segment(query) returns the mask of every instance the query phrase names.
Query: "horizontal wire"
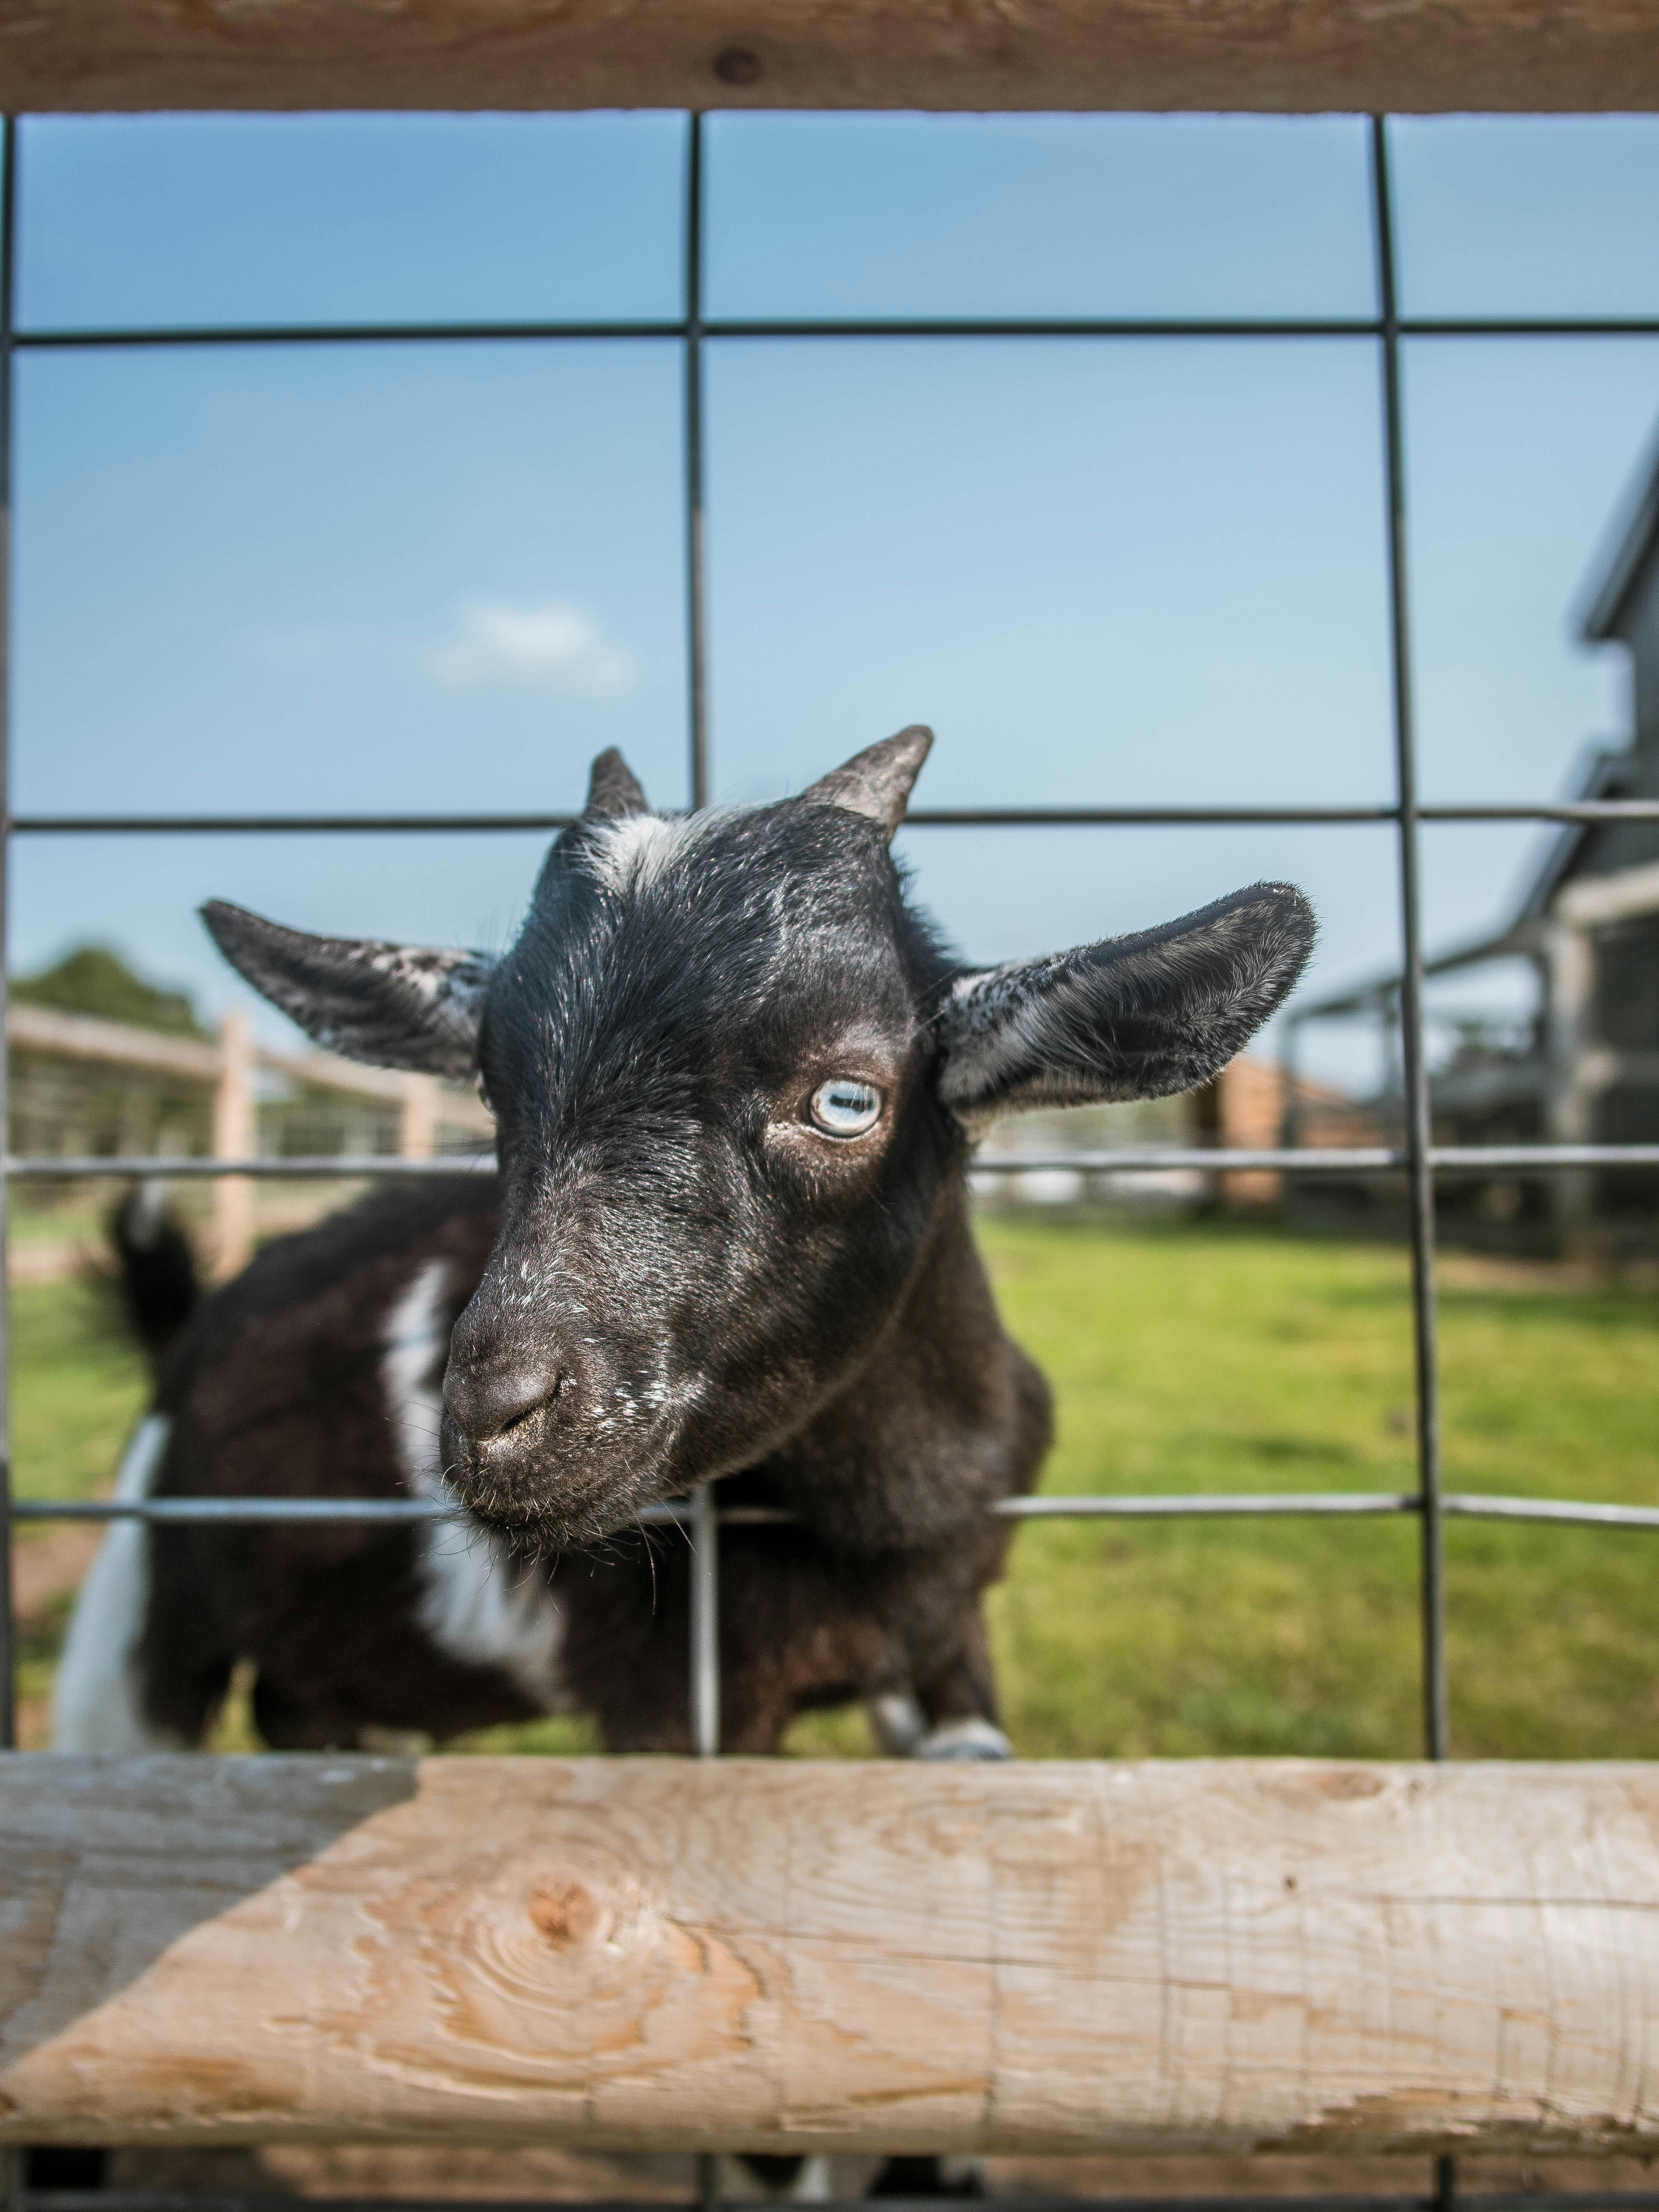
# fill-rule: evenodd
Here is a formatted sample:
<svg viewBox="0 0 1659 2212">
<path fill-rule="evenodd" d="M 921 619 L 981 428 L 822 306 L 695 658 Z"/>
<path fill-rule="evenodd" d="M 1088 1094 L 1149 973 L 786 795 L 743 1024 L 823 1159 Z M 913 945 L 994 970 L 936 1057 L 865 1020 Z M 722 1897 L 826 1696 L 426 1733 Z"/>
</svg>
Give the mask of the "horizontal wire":
<svg viewBox="0 0 1659 2212">
<path fill-rule="evenodd" d="M 417 323 L 167 325 L 51 328 L 13 334 L 12 347 L 21 352 L 252 346 L 562 341 L 681 340 L 687 335 L 684 322 L 672 318 L 580 320 L 514 320 Z"/>
<path fill-rule="evenodd" d="M 15 1180 L 148 1179 L 205 1180 L 234 1176 L 259 1181 L 312 1180 L 358 1180 L 389 1176 L 408 1181 L 459 1175 L 495 1175 L 498 1167 L 494 1152 L 415 1158 L 401 1155 L 330 1155 L 313 1157 L 264 1157 L 231 1160 L 198 1156 L 24 1157 L 7 1160 L 5 1176 Z"/>
<path fill-rule="evenodd" d="M 1380 339 L 1386 334 L 1383 320 L 1376 316 L 1135 316 L 972 317 L 714 318 L 700 320 L 696 334 L 712 340 L 971 338 Z M 616 319 L 545 319 L 351 324 L 319 323 L 62 327 L 17 331 L 10 342 L 20 351 L 301 345 L 586 341 L 687 340 L 693 332 L 685 317 Z M 1407 338 L 1659 337 L 1659 317 L 1645 316 L 1401 317 L 1395 327 Z"/>
<path fill-rule="evenodd" d="M 1406 1148 L 1382 1146 L 1277 1149 L 1146 1147 L 979 1156 L 969 1163 L 969 1174 L 1001 1176 L 1069 1170 L 1080 1173 L 1255 1172 L 1336 1176 L 1404 1170 L 1411 1157 Z M 1431 1146 L 1427 1156 L 1431 1169 L 1446 1175 L 1474 1175 L 1532 1170 L 1545 1171 L 1592 1168 L 1638 1169 L 1659 1167 L 1659 1144 L 1599 1145 Z"/>
<path fill-rule="evenodd" d="M 17 1521 L 164 1523 L 259 1524 L 351 1522 L 399 1525 L 471 1522 L 469 1509 L 443 1499 L 198 1497 L 138 1499 L 58 1500 L 14 1498 L 9 1516 Z M 1017 1497 L 998 1500 L 988 1509 L 994 1517 L 1021 1522 L 1071 1520 L 1316 1517 L 1373 1517 L 1418 1514 L 1422 1504 L 1417 1493 L 1357 1492 L 1267 1493 L 1168 1493 Z M 1659 1528 L 1659 1508 L 1617 1504 L 1452 1492 L 1441 1499 L 1443 1512 L 1455 1517 L 1601 1527 Z M 726 1527 L 795 1525 L 799 1517 L 783 1507 L 742 1505 L 721 1508 L 717 1519 Z M 630 1519 L 647 1525 L 689 1525 L 690 1501 L 666 1501 L 639 1507 Z"/>
<path fill-rule="evenodd" d="M 1441 2199 L 1427 2194 L 1382 2194 L 1210 2197 L 1060 2196 L 994 2192 L 984 2200 L 988 2212 L 1435 2212 Z M 270 2193 L 131 2190 L 28 2190 L 20 2193 L 24 2212 L 295 2212 L 296 2198 Z M 691 2212 L 680 2200 L 545 2199 L 514 2197 L 484 2199 L 329 2197 L 326 2212 Z M 1659 2212 L 1659 2191 L 1483 2191 L 1458 2189 L 1455 2204 L 1472 2212 Z M 884 2212 L 939 2212 L 939 2197 L 893 2197 L 878 2199 Z M 823 2201 L 814 2212 L 867 2212 L 868 2198 Z"/>
<path fill-rule="evenodd" d="M 21 1156 L 7 1159 L 3 1173 L 12 1180 L 207 1180 L 235 1176 L 260 1181 L 398 1179 L 418 1180 L 456 1175 L 493 1175 L 497 1171 L 495 1154 L 480 1152 L 417 1158 L 401 1155 L 263 1156 L 240 1159 L 197 1156 Z M 979 1156 L 969 1164 L 971 1176 L 1007 1176 L 1060 1171 L 1085 1174 L 1224 1173 L 1268 1172 L 1293 1175 L 1346 1176 L 1401 1171 L 1409 1164 L 1405 1149 L 1388 1146 L 1272 1149 L 1149 1147 Z M 1530 1145 L 1433 1147 L 1428 1158 L 1434 1171 L 1451 1176 L 1600 1169 L 1620 1170 L 1659 1168 L 1659 1143 L 1613 1145 Z"/>
<path fill-rule="evenodd" d="M 1376 1492 L 1293 1493 L 1164 1493 L 1113 1495 L 1018 1497 L 997 1501 L 990 1510 L 998 1517 L 1022 1521 L 1092 1519 L 1275 1517 L 1289 1516 L 1375 1516 L 1415 1513 L 1419 1508 L 1416 1493 Z"/>
<path fill-rule="evenodd" d="M 496 812 L 489 813 L 347 814 L 15 815 L 7 826 L 16 836 L 445 834 L 539 833 L 562 830 L 579 817 L 570 812 Z M 1028 828 L 1176 826 L 1370 826 L 1399 822 L 1398 806 L 1379 803 L 1304 806 L 1276 805 L 1000 806 L 915 809 L 905 817 L 905 828 Z M 1599 823 L 1659 822 L 1659 799 L 1424 804 L 1416 810 L 1420 820 L 1438 823 Z"/>
<path fill-rule="evenodd" d="M 399 1525 L 469 1521 L 472 1517 L 465 1507 L 447 1500 L 402 1498 L 245 1498 L 203 1496 L 79 1501 L 13 1498 L 11 1518 L 44 1522 L 267 1523 L 367 1522 Z M 631 1517 L 648 1524 L 678 1524 L 689 1519 L 690 1507 L 670 1502 L 644 1505 Z"/>
<path fill-rule="evenodd" d="M 579 817 L 568 812 L 538 813 L 371 815 L 285 815 L 14 816 L 8 825 L 11 835 L 119 835 L 448 834 L 557 831 Z"/>
</svg>

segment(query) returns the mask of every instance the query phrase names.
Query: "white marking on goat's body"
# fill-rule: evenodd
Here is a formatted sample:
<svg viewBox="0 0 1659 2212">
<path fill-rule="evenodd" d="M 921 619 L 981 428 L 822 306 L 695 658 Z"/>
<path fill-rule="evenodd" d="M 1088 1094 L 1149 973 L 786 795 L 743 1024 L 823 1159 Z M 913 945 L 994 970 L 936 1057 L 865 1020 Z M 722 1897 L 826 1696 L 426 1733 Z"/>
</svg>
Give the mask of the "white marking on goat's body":
<svg viewBox="0 0 1659 2212">
<path fill-rule="evenodd" d="M 535 1705 L 550 1711 L 562 1702 L 561 1662 L 564 1636 L 562 1610 L 535 1568 L 514 1560 L 501 1537 L 478 1523 L 446 1522 L 422 1523 L 416 1536 L 420 1625 L 442 1652 L 462 1663 L 497 1666 Z M 447 1263 L 434 1260 L 421 1269 L 398 1299 L 389 1318 L 383 1363 L 384 1383 L 396 1433 L 401 1473 L 411 1493 L 435 1500 L 447 1499 L 440 1464 L 441 1375 L 449 1334 L 445 1323 Z"/>
<path fill-rule="evenodd" d="M 867 1702 L 866 1711 L 879 1747 L 885 1756 L 904 1758 L 912 1756 L 927 1733 L 927 1719 L 917 1699 L 908 1692 L 895 1692 L 880 1694 Z"/>
<path fill-rule="evenodd" d="M 78 1595 L 56 1680 L 53 1701 L 53 1749 L 61 1753 L 133 1754 L 184 1747 L 182 1738 L 152 1723 L 144 1714 L 137 1655 L 148 1608 L 149 1589 L 149 1531 L 143 1522 L 125 1520 L 109 1528 Z M 113 1495 L 118 1502 L 137 1503 L 149 1497 L 167 1443 L 171 1423 L 154 1413 L 140 1422 L 123 1456 Z"/>
</svg>

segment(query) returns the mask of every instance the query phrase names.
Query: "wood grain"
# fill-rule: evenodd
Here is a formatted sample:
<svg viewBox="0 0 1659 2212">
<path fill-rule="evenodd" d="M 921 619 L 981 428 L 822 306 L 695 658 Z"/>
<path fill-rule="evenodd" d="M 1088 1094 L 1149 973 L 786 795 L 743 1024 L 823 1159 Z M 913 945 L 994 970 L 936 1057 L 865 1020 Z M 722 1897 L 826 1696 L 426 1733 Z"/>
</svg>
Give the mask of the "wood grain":
<svg viewBox="0 0 1659 2212">
<path fill-rule="evenodd" d="M 1659 52 L 1650 0 L 0 0 L 0 100 L 9 110 L 698 107 L 977 109 L 1495 110 L 1651 109 L 1659 105 Z"/>
<path fill-rule="evenodd" d="M 1022 2152 L 1486 2149 L 1659 2151 L 1659 1771 L 1645 1766 L 1390 1767 L 1277 1762 L 936 1767 L 736 1761 L 276 1759 L 106 1761 L 16 1754 L 0 1761 L 0 2137 L 15 2142 L 216 2142 L 375 2138 L 560 2142 L 585 2148 L 926 2149 Z"/>
</svg>

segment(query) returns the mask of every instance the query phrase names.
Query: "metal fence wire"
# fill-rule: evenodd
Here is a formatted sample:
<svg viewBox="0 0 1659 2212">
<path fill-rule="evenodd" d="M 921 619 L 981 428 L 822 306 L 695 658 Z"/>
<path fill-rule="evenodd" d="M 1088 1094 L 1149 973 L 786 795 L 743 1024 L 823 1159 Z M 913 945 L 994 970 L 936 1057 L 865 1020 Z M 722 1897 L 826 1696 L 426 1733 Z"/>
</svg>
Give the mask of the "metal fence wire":
<svg viewBox="0 0 1659 2212">
<path fill-rule="evenodd" d="M 997 1510 L 1012 1519 L 1413 1516 L 1419 1523 L 1423 1737 L 1428 1759 L 1449 1751 L 1443 1524 L 1455 1516 L 1659 1529 L 1659 1508 L 1456 1493 L 1443 1489 L 1437 1358 L 1434 1189 L 1437 1176 L 1659 1167 L 1659 1145 L 1434 1146 L 1424 1032 L 1419 827 L 1424 823 L 1659 822 L 1659 800 L 1422 805 L 1417 798 L 1400 350 L 1402 339 L 1659 336 L 1659 317 L 1407 318 L 1399 312 L 1387 118 L 1369 121 L 1376 314 L 1344 318 L 712 319 L 703 313 L 704 118 L 689 117 L 684 190 L 684 313 L 678 319 L 17 330 L 15 326 L 17 125 L 9 117 L 0 132 L 0 1024 L 6 1005 L 6 898 L 14 836 L 556 831 L 573 817 L 564 814 L 14 815 L 9 802 L 10 535 L 15 365 L 19 351 L 467 341 L 677 340 L 684 358 L 684 564 L 688 658 L 689 790 L 694 808 L 709 800 L 703 370 L 706 347 L 759 338 L 1370 339 L 1381 366 L 1395 799 L 1391 805 L 1307 806 L 1067 806 L 912 809 L 908 828 L 1395 824 L 1403 960 L 1400 993 L 1405 1105 L 1403 1144 L 1342 1149 L 1118 1149 L 976 1161 L 975 1174 L 1024 1174 L 1049 1167 L 1117 1172 L 1265 1170 L 1294 1176 L 1401 1171 L 1408 1195 L 1415 1391 L 1416 1488 L 1407 1492 L 1039 1497 L 1005 1500 Z M 66 1503 L 15 1498 L 9 1468 L 9 1315 L 0 1301 L 0 1746 L 15 1746 L 12 1524 L 45 1520 L 277 1522 L 327 1519 L 398 1523 L 463 1515 L 426 1500 L 203 1499 Z M 493 1160 L 331 1158 L 8 1158 L 0 1196 L 0 1268 L 4 1267 L 9 1180 L 225 1176 L 307 1179 L 490 1172 Z M 763 1508 L 719 1510 L 708 1485 L 687 1499 L 644 1508 L 639 1519 L 685 1525 L 694 1564 L 689 1678 L 694 1744 L 700 1757 L 720 1751 L 718 1527 L 784 1516 Z M 26 2191 L 13 2162 L 7 2199 L 48 2212 L 239 2212 L 276 2202 L 234 2193 Z M 1461 2201 L 1494 2212 L 1584 2212 L 1603 2204 L 1659 2212 L 1659 2191 L 1471 2193 Z M 1345 2212 L 1432 2212 L 1457 2194 L 1455 2161 L 1437 2160 L 1433 2194 L 1328 2198 Z M 1108 2199 L 1122 2212 L 1229 2212 L 1246 2205 L 1310 2208 L 1321 2199 Z M 700 2160 L 699 2200 L 719 2201 L 718 2161 Z M 999 2200 L 1030 2212 L 1081 2200 L 1025 2197 Z M 0 1054 L 0 1127 L 6 1127 L 5 1057 Z"/>
</svg>

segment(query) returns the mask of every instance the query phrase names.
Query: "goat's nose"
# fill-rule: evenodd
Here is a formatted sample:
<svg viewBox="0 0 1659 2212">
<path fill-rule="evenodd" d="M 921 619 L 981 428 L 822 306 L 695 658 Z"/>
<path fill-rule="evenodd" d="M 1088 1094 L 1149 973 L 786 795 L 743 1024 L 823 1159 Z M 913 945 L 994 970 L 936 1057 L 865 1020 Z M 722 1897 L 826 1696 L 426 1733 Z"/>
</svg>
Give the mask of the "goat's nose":
<svg viewBox="0 0 1659 2212">
<path fill-rule="evenodd" d="M 515 1430 L 561 1391 L 561 1376 L 536 1364 L 495 1363 L 480 1369 L 458 1369 L 453 1361 L 442 1390 L 445 1406 L 458 1427 L 475 1444 L 489 1443 Z"/>
</svg>

